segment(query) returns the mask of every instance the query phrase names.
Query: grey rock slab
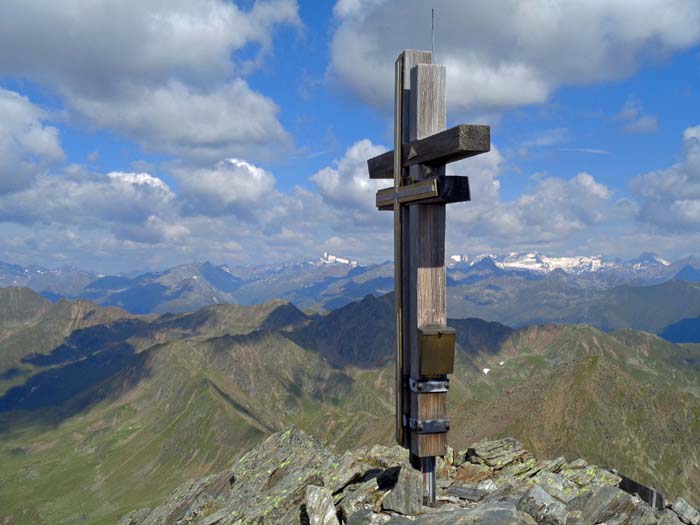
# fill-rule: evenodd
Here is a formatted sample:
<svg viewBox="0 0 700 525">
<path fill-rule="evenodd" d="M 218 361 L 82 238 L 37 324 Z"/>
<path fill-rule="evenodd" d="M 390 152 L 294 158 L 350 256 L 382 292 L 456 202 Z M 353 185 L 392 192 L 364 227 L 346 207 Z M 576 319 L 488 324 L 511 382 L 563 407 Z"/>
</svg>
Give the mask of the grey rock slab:
<svg viewBox="0 0 700 525">
<path fill-rule="evenodd" d="M 482 499 L 489 492 L 479 489 L 456 485 L 448 488 L 445 492 L 447 495 L 452 496 L 472 502 L 476 502 Z"/>
<path fill-rule="evenodd" d="M 534 486 L 521 498 L 517 505 L 518 510 L 525 512 L 533 518 L 540 524 L 545 525 L 565 525 L 567 521 L 567 510 L 565 505 L 552 497 L 539 486 Z"/>
<path fill-rule="evenodd" d="M 309 518 L 310 525 L 339 525 L 333 500 L 330 490 L 324 487 L 309 485 L 306 489 L 306 511 Z"/>
<path fill-rule="evenodd" d="M 605 485 L 618 486 L 621 480 L 619 476 L 605 469 L 602 469 L 595 466 L 589 466 L 572 468 L 566 465 L 560 472 L 565 478 L 581 487 L 591 486 L 596 487 Z"/>
<path fill-rule="evenodd" d="M 658 525 L 682 525 L 683 523 L 679 518 L 677 514 L 671 510 L 666 510 L 658 520 Z"/>
<path fill-rule="evenodd" d="M 634 499 L 630 495 L 616 487 L 608 486 L 604 486 L 597 489 L 583 507 L 582 512 L 585 521 L 592 523 L 602 523 L 611 520 L 616 517 L 628 515 L 634 511 L 636 506 Z"/>
<path fill-rule="evenodd" d="M 179 521 L 188 521 L 193 522 L 211 511 L 220 509 L 223 505 L 222 499 L 229 495 L 230 485 L 229 481 L 231 474 L 230 470 L 208 476 L 199 480 L 190 480 L 175 489 L 162 505 L 154 508 L 138 525 L 160 525 L 164 523 L 175 523 Z"/>
<path fill-rule="evenodd" d="M 512 480 L 511 482 L 502 484 L 494 491 L 487 494 L 484 499 L 483 502 L 487 504 L 496 502 L 503 503 L 508 503 L 514 506 L 519 502 L 522 497 L 528 490 L 528 485 L 524 482 L 516 480 Z"/>
<path fill-rule="evenodd" d="M 567 464 L 565 468 L 568 469 L 573 470 L 586 468 L 588 465 L 587 461 L 581 458 L 579 458 L 579 459 Z"/>
<path fill-rule="evenodd" d="M 122 517 L 116 525 L 141 525 L 151 512 L 153 509 L 147 508 L 135 510 Z"/>
<path fill-rule="evenodd" d="M 692 525 L 696 525 L 700 524 L 700 512 L 683 499 L 679 497 L 669 506 L 679 517 L 682 522 Z"/>
<path fill-rule="evenodd" d="M 400 470 L 396 484 L 384 498 L 382 505 L 383 509 L 394 511 L 406 515 L 416 515 L 421 508 L 422 502 L 422 483 L 421 474 L 417 471 L 411 468 L 404 467 Z"/>
<path fill-rule="evenodd" d="M 535 484 L 539 485 L 551 496 L 564 503 L 568 503 L 581 494 L 581 490 L 577 485 L 563 477 L 561 474 L 552 473 L 547 471 L 540 471 L 537 475 L 532 478 Z"/>
<path fill-rule="evenodd" d="M 349 517 L 346 522 L 347 525 L 381 525 L 385 524 L 391 520 L 390 516 L 386 514 L 381 514 L 375 513 L 370 509 L 363 509 L 356 512 Z"/>
<path fill-rule="evenodd" d="M 413 523 L 416 525 L 535 525 L 538 523 L 528 515 L 517 510 L 514 505 L 506 503 L 497 502 L 468 509 L 462 509 L 438 510 L 420 515 Z"/>
<path fill-rule="evenodd" d="M 529 452 L 523 448 L 519 441 L 513 438 L 506 438 L 496 441 L 489 441 L 485 440 L 476 444 L 469 450 L 468 455 L 470 459 L 475 458 L 494 469 L 501 469 L 515 462 L 520 462 L 525 461 L 531 458 Z"/>
<path fill-rule="evenodd" d="M 222 509 L 218 511 L 208 515 L 203 520 L 197 521 L 197 525 L 216 525 L 220 523 L 227 515 L 229 513 L 228 509 Z"/>
<path fill-rule="evenodd" d="M 585 525 L 582 512 L 578 510 L 568 512 L 567 518 L 566 525 Z"/>
<path fill-rule="evenodd" d="M 151 512 L 141 525 L 160 525 L 180 522 L 201 525 L 212 513 L 221 512 L 223 516 L 215 525 L 231 525 L 235 523 L 278 524 L 300 524 L 301 508 L 306 502 L 306 486 L 323 484 L 322 475 L 333 464 L 338 462 L 338 458 L 305 433 L 293 427 L 272 435 L 262 443 L 244 455 L 231 469 L 195 482 L 190 481 L 177 488 L 165 502 Z"/>
<path fill-rule="evenodd" d="M 484 480 L 478 483 L 477 486 L 478 489 L 488 492 L 492 492 L 498 489 L 498 487 L 494 481 L 489 479 L 490 480 Z"/>
<path fill-rule="evenodd" d="M 658 517 L 656 512 L 648 505 L 639 499 L 635 498 L 636 507 L 629 515 L 629 519 L 628 523 L 636 525 L 658 525 Z"/>
<path fill-rule="evenodd" d="M 355 479 L 360 478 L 369 468 L 369 466 L 361 464 L 351 452 L 346 452 L 337 462 L 331 463 L 330 468 L 322 474 L 324 486 L 328 487 L 333 493 L 341 489 Z"/>
<path fill-rule="evenodd" d="M 374 506 L 380 496 L 378 483 L 375 477 L 363 483 L 347 487 L 340 502 L 339 506 L 343 514 L 347 518 L 363 507 L 364 502 Z"/>
</svg>

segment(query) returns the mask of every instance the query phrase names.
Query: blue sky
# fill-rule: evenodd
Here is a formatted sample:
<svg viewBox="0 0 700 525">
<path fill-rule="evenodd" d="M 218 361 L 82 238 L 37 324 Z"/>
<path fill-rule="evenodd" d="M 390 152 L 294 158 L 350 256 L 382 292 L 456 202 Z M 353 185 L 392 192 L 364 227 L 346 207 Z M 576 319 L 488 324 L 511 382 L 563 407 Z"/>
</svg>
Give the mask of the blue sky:
<svg viewBox="0 0 700 525">
<path fill-rule="evenodd" d="M 367 262 L 391 258 L 391 218 L 373 209 L 377 183 L 367 181 L 364 160 L 385 150 L 391 141 L 392 63 L 401 48 L 430 48 L 430 7 L 436 7 L 435 60 L 448 66 L 448 123 L 491 124 L 492 153 L 450 166 L 450 172 L 471 176 L 473 202 L 452 206 L 448 216 L 448 251 L 467 254 L 537 250 L 551 255 L 598 254 L 628 258 L 650 250 L 672 259 L 699 252 L 700 199 L 700 7 L 696 1 L 522 2 L 507 0 L 469 5 L 461 1 L 340 0 L 336 2 L 192 0 L 123 2 L 70 0 L 60 6 L 49 1 L 7 1 L 0 8 L 0 261 L 49 265 L 72 264 L 103 272 L 158 268 L 198 260 L 240 264 L 313 258 L 324 250 Z"/>
</svg>

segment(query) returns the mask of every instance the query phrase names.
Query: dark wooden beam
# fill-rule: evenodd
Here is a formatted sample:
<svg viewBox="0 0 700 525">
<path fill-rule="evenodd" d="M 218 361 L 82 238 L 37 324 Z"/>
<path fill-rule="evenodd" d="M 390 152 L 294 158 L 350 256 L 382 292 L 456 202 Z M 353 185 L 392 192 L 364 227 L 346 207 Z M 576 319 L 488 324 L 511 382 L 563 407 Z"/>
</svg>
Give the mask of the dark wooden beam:
<svg viewBox="0 0 700 525">
<path fill-rule="evenodd" d="M 490 151 L 490 127 L 485 125 L 460 125 L 419 140 L 404 144 L 402 150 L 403 168 L 418 164 L 433 165 L 442 165 Z M 393 179 L 393 150 L 367 160 L 370 179 Z"/>
<path fill-rule="evenodd" d="M 415 183 L 402 186 L 397 190 L 393 187 L 383 188 L 376 193 L 376 205 L 379 210 L 393 210 L 396 201 L 403 205 L 418 204 L 444 204 L 468 201 L 470 196 L 468 177 L 462 176 L 440 176 L 422 180 Z"/>
</svg>

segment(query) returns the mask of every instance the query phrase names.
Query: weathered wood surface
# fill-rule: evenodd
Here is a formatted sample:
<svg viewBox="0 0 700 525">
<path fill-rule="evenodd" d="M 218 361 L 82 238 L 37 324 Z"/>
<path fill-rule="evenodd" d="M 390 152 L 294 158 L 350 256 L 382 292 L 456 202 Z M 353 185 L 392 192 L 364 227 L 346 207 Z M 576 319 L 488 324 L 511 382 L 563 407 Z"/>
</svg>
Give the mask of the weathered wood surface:
<svg viewBox="0 0 700 525">
<path fill-rule="evenodd" d="M 396 436 L 397 443 L 403 445 L 405 441 L 403 421 L 406 413 L 403 388 L 404 346 L 403 321 L 404 315 L 403 311 L 405 302 L 403 282 L 404 278 L 403 248 L 402 243 L 406 233 L 404 226 L 408 222 L 402 219 L 404 214 L 401 206 L 397 204 L 396 208 L 392 205 L 394 213 L 394 243 L 395 323 L 396 342 L 395 359 L 395 380 L 396 390 L 395 394 Z M 402 131 L 403 105 L 403 81 L 404 53 L 397 58 L 395 63 L 394 128 L 393 176 L 394 180 L 393 190 L 398 191 L 402 183 L 401 168 L 401 149 L 403 140 Z"/>
<path fill-rule="evenodd" d="M 468 201 L 470 197 L 468 178 L 455 176 L 442 176 L 429 178 L 414 183 L 402 186 L 398 190 L 393 187 L 385 188 L 378 191 L 376 195 L 376 205 L 379 210 L 393 210 L 396 201 L 403 206 L 413 203 L 426 204 L 444 204 Z"/>
<path fill-rule="evenodd" d="M 416 419 L 425 420 L 440 419 L 445 417 L 446 411 L 446 393 L 441 393 L 417 394 L 413 393 L 411 397 L 411 412 L 415 414 Z M 446 452 L 447 442 L 447 433 L 429 434 L 425 434 L 421 435 L 414 431 L 411 434 L 411 452 L 418 457 L 444 456 Z"/>
<path fill-rule="evenodd" d="M 419 164 L 425 164 L 429 166 L 444 164 L 456 161 L 490 151 L 490 127 L 485 125 L 459 125 L 441 132 L 418 140 L 404 142 L 401 148 L 402 158 L 402 164 L 404 168 Z M 367 160 L 370 179 L 394 179 L 394 150 L 393 150 Z"/>
<path fill-rule="evenodd" d="M 446 325 L 445 232 L 445 204 L 420 204 L 409 207 L 409 226 L 413 240 L 410 260 L 411 286 L 410 294 L 415 300 L 410 307 L 410 361 L 411 377 L 420 378 L 418 328 L 428 325 Z M 431 64 L 419 64 L 411 69 L 411 92 L 409 138 L 413 142 L 444 130 L 446 125 L 445 67 Z M 446 417 L 446 393 L 421 394 L 410 391 L 411 413 L 413 418 L 441 419 Z M 420 457 L 441 456 L 446 453 L 447 434 L 421 434 L 411 431 L 411 453 Z M 418 165 L 411 165 L 409 169 L 409 176 L 416 180 L 425 178 L 426 172 Z M 444 165 L 430 173 L 439 176 L 444 175 Z"/>
<path fill-rule="evenodd" d="M 414 301 L 409 293 L 411 278 L 410 272 L 407 271 L 410 258 L 412 237 L 409 227 L 409 211 L 407 207 L 398 206 L 394 213 L 395 261 L 395 312 L 397 325 L 396 374 L 396 385 L 397 425 L 396 438 L 398 443 L 406 448 L 410 448 L 410 434 L 404 431 L 403 421 L 409 419 L 410 403 L 408 380 L 410 372 L 409 354 L 410 332 L 409 326 L 410 304 Z M 432 53 L 418 50 L 405 50 L 397 61 L 395 84 L 395 151 L 400 150 L 403 143 L 409 141 L 411 69 L 418 63 L 432 63 Z M 408 170 L 398 168 L 400 158 L 396 158 L 397 172 L 394 178 L 395 187 L 403 184 Z M 392 177 L 394 171 L 392 166 Z"/>
</svg>

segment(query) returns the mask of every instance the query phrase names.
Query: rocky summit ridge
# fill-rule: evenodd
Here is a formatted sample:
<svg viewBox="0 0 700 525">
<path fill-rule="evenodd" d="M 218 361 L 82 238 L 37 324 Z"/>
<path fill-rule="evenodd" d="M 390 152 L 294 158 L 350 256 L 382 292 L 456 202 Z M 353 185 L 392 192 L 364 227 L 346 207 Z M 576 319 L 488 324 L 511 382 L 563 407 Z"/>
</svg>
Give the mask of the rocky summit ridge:
<svg viewBox="0 0 700 525">
<path fill-rule="evenodd" d="M 700 513 L 681 498 L 662 509 L 653 508 L 636 496 L 617 488 L 622 479 L 614 472 L 592 465 L 581 459 L 569 462 L 562 457 L 551 460 L 537 460 L 514 439 L 483 440 L 460 452 L 449 449 L 446 458 L 438 460 L 438 504 L 435 509 L 421 506 L 421 475 L 409 466 L 407 452 L 399 447 L 372 446 L 337 454 L 294 426 L 272 435 L 225 471 L 183 484 L 156 508 L 135 510 L 122 518 L 118 525 L 265 525 L 269 524 L 350 525 L 449 525 L 595 525 L 700 525 Z"/>
</svg>

